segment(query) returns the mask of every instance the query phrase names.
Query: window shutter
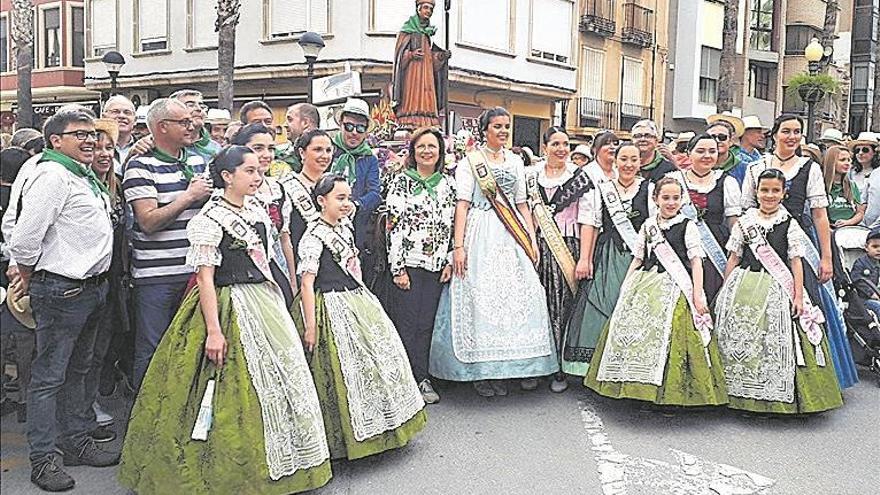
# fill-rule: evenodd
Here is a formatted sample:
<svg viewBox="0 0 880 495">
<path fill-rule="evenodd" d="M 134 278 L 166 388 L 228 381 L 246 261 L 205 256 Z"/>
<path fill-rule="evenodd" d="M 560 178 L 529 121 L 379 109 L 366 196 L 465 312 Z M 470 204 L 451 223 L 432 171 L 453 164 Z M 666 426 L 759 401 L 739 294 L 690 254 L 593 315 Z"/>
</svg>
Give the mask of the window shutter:
<svg viewBox="0 0 880 495">
<path fill-rule="evenodd" d="M 218 43 L 218 35 L 215 31 L 215 24 L 217 16 L 216 8 L 217 4 L 217 0 L 192 0 L 193 4 L 192 21 L 192 47 L 205 47 L 216 46 Z"/>
<path fill-rule="evenodd" d="M 595 99 L 603 99 L 605 54 L 603 51 L 584 47 L 584 64 L 582 68 L 584 80 L 583 81 L 583 96 Z"/>
<path fill-rule="evenodd" d="M 642 61 L 628 58 L 623 58 L 623 104 L 643 105 L 643 94 L 642 81 L 643 77 L 642 70 Z"/>
<path fill-rule="evenodd" d="M 531 49 L 563 56 L 570 61 L 572 40 L 571 22 L 573 6 L 572 2 L 565 0 L 534 0 L 532 12 L 532 36 Z"/>
<path fill-rule="evenodd" d="M 93 0 L 90 4 L 90 19 L 92 50 L 99 48 L 115 47 L 116 43 L 117 15 L 116 17 L 116 0 Z"/>
<path fill-rule="evenodd" d="M 163 41 L 167 39 L 167 4 L 166 0 L 140 0 L 139 5 L 139 35 L 141 44 L 157 41 Z"/>
<path fill-rule="evenodd" d="M 271 29 L 270 34 L 275 37 L 304 32 L 306 31 L 308 10 L 308 0 L 271 0 Z"/>
<path fill-rule="evenodd" d="M 415 3 L 411 0 L 374 0 L 372 14 L 374 23 L 372 29 L 377 32 L 383 32 L 394 33 L 398 32 L 405 22 L 416 12 Z M 435 9 L 435 17 L 431 19 L 435 25 L 437 24 L 436 17 L 439 11 L 442 16 L 442 2 L 438 2 L 440 3 L 439 9 Z"/>
<path fill-rule="evenodd" d="M 485 47 L 506 51 L 510 51 L 510 0 L 480 0 L 462 2 L 459 14 L 461 21 L 461 39 L 466 42 Z"/>
</svg>

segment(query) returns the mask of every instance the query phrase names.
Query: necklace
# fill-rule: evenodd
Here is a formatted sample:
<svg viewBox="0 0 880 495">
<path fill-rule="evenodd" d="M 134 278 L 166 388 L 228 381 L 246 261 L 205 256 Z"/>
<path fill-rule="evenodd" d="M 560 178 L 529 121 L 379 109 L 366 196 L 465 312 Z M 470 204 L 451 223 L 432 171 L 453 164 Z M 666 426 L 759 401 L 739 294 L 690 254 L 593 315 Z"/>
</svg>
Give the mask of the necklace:
<svg viewBox="0 0 880 495">
<path fill-rule="evenodd" d="M 780 157 L 777 153 L 774 153 L 774 156 L 779 160 L 781 164 L 783 164 L 796 157 L 797 155 L 793 153 L 793 154 L 788 157 L 783 159 L 784 158 Z"/>
<path fill-rule="evenodd" d="M 503 158 L 504 156 L 503 151 L 503 147 L 497 150 L 492 149 L 492 148 L 487 145 L 484 148 L 488 153 L 491 158 Z"/>
<path fill-rule="evenodd" d="M 241 205 L 236 204 L 231 201 L 224 196 L 221 196 L 221 199 L 230 206 L 231 206 L 239 210 L 243 208 L 243 204 Z"/>
<path fill-rule="evenodd" d="M 703 174 L 700 174 L 696 172 L 693 168 L 692 168 L 687 171 L 689 172 L 694 176 L 700 179 L 706 178 L 707 177 L 713 173 L 713 170 L 710 169 L 710 170 Z"/>
<path fill-rule="evenodd" d="M 304 169 L 301 171 L 301 175 L 305 178 L 310 182 L 314 184 L 318 183 L 316 182 L 318 181 L 314 179 L 307 174 L 306 173 Z"/>
<path fill-rule="evenodd" d="M 635 178 L 633 178 L 628 184 L 624 184 L 618 177 L 617 182 L 617 184 L 622 187 L 624 191 L 626 191 L 636 183 Z"/>
</svg>

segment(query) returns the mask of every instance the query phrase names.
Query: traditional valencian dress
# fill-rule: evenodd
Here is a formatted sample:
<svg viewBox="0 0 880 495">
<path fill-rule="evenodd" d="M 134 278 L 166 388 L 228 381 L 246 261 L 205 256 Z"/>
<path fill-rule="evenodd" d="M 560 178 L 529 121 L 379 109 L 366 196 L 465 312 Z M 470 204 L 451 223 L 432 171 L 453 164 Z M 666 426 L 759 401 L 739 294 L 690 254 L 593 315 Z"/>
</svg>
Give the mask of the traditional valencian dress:
<svg viewBox="0 0 880 495">
<path fill-rule="evenodd" d="M 724 367 L 731 408 L 765 413 L 805 413 L 822 411 L 839 407 L 842 402 L 824 330 L 815 317 L 808 314 L 803 320 L 795 320 L 791 315 L 791 301 L 788 289 L 769 272 L 764 260 L 774 260 L 785 277 L 791 278 L 790 259 L 803 257 L 805 243 L 810 242 L 803 231 L 784 208 L 780 208 L 771 218 L 764 218 L 754 209 L 749 210 L 732 231 L 727 249 L 737 254 L 741 260 L 720 292 L 716 304 L 717 324 L 716 333 Z M 809 298 L 805 296 L 805 309 L 821 312 L 818 308 L 807 304 Z M 808 335 L 800 321 L 812 327 L 813 335 Z M 771 248 L 775 255 L 759 254 L 759 250 Z"/>
<path fill-rule="evenodd" d="M 240 211 L 215 195 L 188 224 L 187 233 L 191 244 L 186 262 L 194 267 L 214 266 L 220 326 L 228 346 L 223 368 L 217 368 L 205 357 L 206 323 L 199 302 L 199 288 L 194 289 L 186 298 L 153 357 L 131 415 L 119 473 L 120 482 L 140 494 L 197 493 L 253 493 L 284 494 L 309 490 L 325 485 L 331 476 L 328 446 L 318 398 L 298 334 L 277 286 L 272 280 L 267 253 L 270 222 L 262 204 L 250 197 Z M 213 407 L 213 421 L 205 441 L 191 439 L 205 395 Z M 210 380 L 214 387 L 213 401 L 207 393 Z"/>
<path fill-rule="evenodd" d="M 811 209 L 816 208 L 825 208 L 829 205 L 824 181 L 820 165 L 806 157 L 799 157 L 797 166 L 785 173 L 786 181 L 786 193 L 782 205 L 813 242 L 805 247 L 804 263 L 804 290 L 822 311 L 826 318 L 825 330 L 840 388 L 845 389 L 858 382 L 858 375 L 852 355 L 852 351 L 846 335 L 846 328 L 841 309 L 837 306 L 836 293 L 830 283 L 820 286 L 816 274 L 820 260 L 820 252 L 815 246 L 819 245 Z M 763 159 L 749 165 L 742 188 L 742 205 L 745 210 L 757 206 L 755 185 L 759 174 L 773 163 L 773 155 L 766 155 Z"/>
<path fill-rule="evenodd" d="M 561 175 L 555 178 L 547 178 L 544 164 L 526 169 L 529 196 L 538 228 L 539 262 L 538 266 L 539 278 L 545 290 L 551 329 L 553 333 L 557 350 L 563 349 L 562 340 L 571 312 L 578 283 L 574 276 L 576 263 L 580 252 L 580 227 L 578 223 L 578 212 L 583 209 L 593 184 L 586 172 L 572 163 L 567 163 Z"/>
<path fill-rule="evenodd" d="M 706 315 L 694 318 L 689 302 L 693 289 L 690 285 L 690 260 L 704 257 L 697 228 L 681 214 L 667 220 L 650 217 L 642 226 L 637 239 L 635 258 L 644 261 L 624 282 L 618 303 L 599 341 L 594 359 L 585 379 L 585 385 L 605 397 L 635 399 L 666 405 L 694 406 L 727 404 L 727 398 L 721 362 L 716 343 L 706 325 Z"/>
<path fill-rule="evenodd" d="M 532 260 L 499 218 L 475 179 L 470 160 L 476 155 L 494 177 L 498 192 L 510 200 L 510 213 L 518 215 L 513 205 L 527 202 L 524 162 L 517 155 L 505 149 L 503 164 L 490 164 L 481 150 L 460 161 L 456 171 L 456 184 L 458 199 L 470 202 L 464 244 L 467 259 L 466 274 L 463 278 L 454 276 L 441 295 L 432 342 L 429 370 L 432 376 L 453 381 L 470 381 L 547 376 L 559 370 L 555 346 L 550 328 L 545 295 Z"/>
<path fill-rule="evenodd" d="M 593 279 L 582 280 L 565 335 L 562 366 L 564 373 L 585 377 L 600 336 L 616 306 L 622 285 L 633 257 L 629 243 L 635 244 L 639 229 L 649 215 L 649 180 L 636 176 L 635 186 L 623 193 L 611 180 L 601 180 L 589 196 L 587 207 L 580 212 L 577 222 L 594 226 L 597 232 L 593 257 Z"/>
<path fill-rule="evenodd" d="M 280 237 L 283 232 L 289 233 L 290 220 L 292 213 L 292 206 L 284 187 L 273 177 L 265 177 L 264 180 L 269 190 L 265 192 L 258 190 L 254 196 L 261 202 L 266 209 L 271 222 L 270 245 L 271 269 L 275 280 L 281 288 L 288 306 L 292 303 L 293 298 L 287 261 L 282 250 Z"/>
<path fill-rule="evenodd" d="M 406 445 L 426 424 L 425 404 L 412 374 L 405 350 L 394 326 L 373 294 L 363 286 L 360 276 L 360 266 L 350 226 L 341 224 L 333 227 L 320 219 L 310 223 L 299 244 L 298 253 L 299 260 L 298 273 L 315 273 L 315 309 L 317 342 L 309 361 L 321 404 L 330 451 L 333 458 L 357 459 Z M 305 329 L 303 315 L 296 310 L 294 318 L 301 333 Z M 295 307 L 302 303 L 299 295 Z"/>
</svg>

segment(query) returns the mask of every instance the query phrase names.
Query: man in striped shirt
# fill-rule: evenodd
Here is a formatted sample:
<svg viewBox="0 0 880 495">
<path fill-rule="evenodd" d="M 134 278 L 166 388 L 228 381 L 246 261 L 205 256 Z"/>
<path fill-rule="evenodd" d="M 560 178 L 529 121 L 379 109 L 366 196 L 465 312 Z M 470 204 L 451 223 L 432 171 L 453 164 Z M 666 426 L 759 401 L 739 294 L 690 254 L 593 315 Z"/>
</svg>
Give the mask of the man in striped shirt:
<svg viewBox="0 0 880 495">
<path fill-rule="evenodd" d="M 187 222 L 197 213 L 210 195 L 212 188 L 206 173 L 207 166 L 202 156 L 186 151 L 196 138 L 191 111 L 178 99 L 159 99 L 154 102 L 148 114 L 147 121 L 155 146 L 148 153 L 131 159 L 126 168 L 123 185 L 126 200 L 133 209 L 135 220 L 132 236 L 132 276 L 135 286 L 133 295 L 136 331 L 134 365 L 134 382 L 138 388 L 154 352 L 171 321 L 184 294 L 192 269 L 184 263 L 189 244 L 186 233 Z"/>
</svg>

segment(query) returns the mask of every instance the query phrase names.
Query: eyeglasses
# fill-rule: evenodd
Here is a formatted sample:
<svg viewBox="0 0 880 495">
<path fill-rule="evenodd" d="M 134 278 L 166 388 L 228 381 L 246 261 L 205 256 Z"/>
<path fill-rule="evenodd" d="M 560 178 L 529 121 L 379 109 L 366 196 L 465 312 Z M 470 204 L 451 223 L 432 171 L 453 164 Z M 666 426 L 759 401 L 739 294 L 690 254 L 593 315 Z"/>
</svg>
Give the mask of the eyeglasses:
<svg viewBox="0 0 880 495">
<path fill-rule="evenodd" d="M 106 110 L 104 113 L 108 115 L 116 116 L 117 115 L 123 115 L 131 117 L 135 116 L 135 112 L 131 110 L 127 109 L 109 109 L 111 110 Z"/>
<path fill-rule="evenodd" d="M 174 119 L 165 119 L 160 122 L 170 122 L 175 123 L 185 128 L 190 128 L 194 127 L 194 122 L 190 119 L 172 120 Z"/>
<path fill-rule="evenodd" d="M 634 140 L 647 139 L 656 139 L 657 137 L 656 135 L 647 133 L 641 133 L 639 134 L 633 134 L 632 137 Z"/>
<path fill-rule="evenodd" d="M 720 134 L 710 134 L 716 141 L 721 142 L 726 141 L 730 138 L 728 134 L 724 134 L 718 133 Z"/>
<path fill-rule="evenodd" d="M 346 132 L 356 132 L 360 134 L 366 133 L 368 128 L 367 124 L 356 124 L 348 122 L 343 123 L 343 127 Z"/>
<path fill-rule="evenodd" d="M 99 134 L 95 131 L 90 131 L 78 130 L 76 131 L 72 131 L 62 132 L 58 134 L 62 136 L 66 135 L 70 135 L 74 136 L 76 140 L 81 141 L 93 140 L 97 140 Z"/>
<path fill-rule="evenodd" d="M 869 146 L 865 146 L 861 147 L 857 147 L 853 149 L 856 154 L 861 153 L 869 153 L 873 151 L 873 148 Z"/>
<path fill-rule="evenodd" d="M 202 111 L 204 112 L 208 110 L 208 106 L 203 103 L 199 102 L 191 101 L 187 101 L 189 102 L 184 102 L 184 105 L 189 109 L 193 110 L 197 109 Z"/>
</svg>

